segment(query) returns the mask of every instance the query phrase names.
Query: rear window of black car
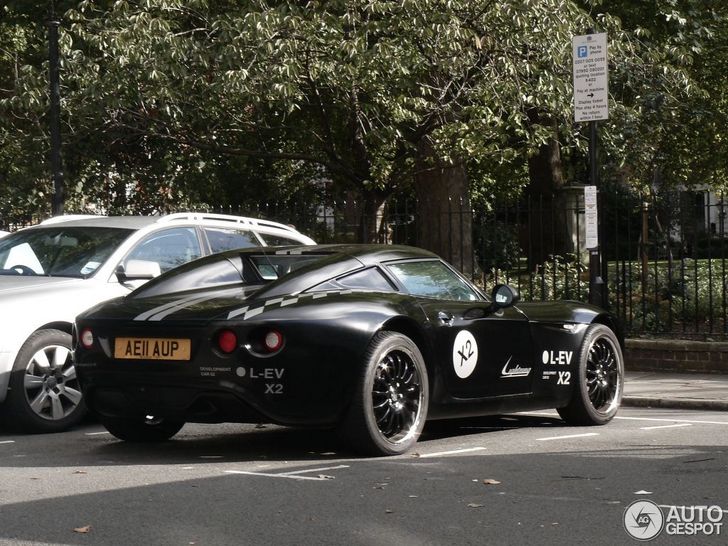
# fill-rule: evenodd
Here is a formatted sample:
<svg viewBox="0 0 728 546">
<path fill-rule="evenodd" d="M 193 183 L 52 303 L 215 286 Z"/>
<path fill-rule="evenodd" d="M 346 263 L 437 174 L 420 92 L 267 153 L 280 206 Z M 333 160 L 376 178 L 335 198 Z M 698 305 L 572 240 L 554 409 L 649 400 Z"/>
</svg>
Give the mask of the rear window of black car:
<svg viewBox="0 0 728 546">
<path fill-rule="evenodd" d="M 175 269 L 145 284 L 133 292 L 131 296 L 142 298 L 196 289 L 226 286 L 243 283 L 241 257 L 229 257 L 205 263 L 194 262 Z"/>
<path fill-rule="evenodd" d="M 261 277 L 266 280 L 275 280 L 315 262 L 319 261 L 322 257 L 329 255 L 311 254 L 264 254 L 260 255 L 251 255 L 250 259 L 256 268 Z"/>
<path fill-rule="evenodd" d="M 391 292 L 397 290 L 377 268 L 374 267 L 355 272 L 321 284 L 311 289 L 311 291 L 344 290 L 342 289 L 363 290 L 367 290 L 383 292 Z"/>
</svg>

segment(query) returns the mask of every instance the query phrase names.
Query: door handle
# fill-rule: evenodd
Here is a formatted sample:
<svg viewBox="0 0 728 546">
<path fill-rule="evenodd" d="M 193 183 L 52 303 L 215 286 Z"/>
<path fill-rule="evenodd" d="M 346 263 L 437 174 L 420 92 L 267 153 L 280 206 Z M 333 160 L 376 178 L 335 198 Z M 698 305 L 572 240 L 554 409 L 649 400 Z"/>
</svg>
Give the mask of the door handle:
<svg viewBox="0 0 728 546">
<path fill-rule="evenodd" d="M 439 320 L 444 324 L 449 325 L 452 323 L 453 319 L 453 315 L 442 311 L 439 311 L 437 315 L 438 320 Z"/>
</svg>

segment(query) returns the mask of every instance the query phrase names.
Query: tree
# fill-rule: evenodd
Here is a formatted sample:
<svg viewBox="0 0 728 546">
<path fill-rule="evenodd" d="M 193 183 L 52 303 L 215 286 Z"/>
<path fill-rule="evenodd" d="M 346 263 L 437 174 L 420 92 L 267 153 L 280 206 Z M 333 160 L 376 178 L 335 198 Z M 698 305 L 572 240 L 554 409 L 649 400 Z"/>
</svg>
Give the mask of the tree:
<svg viewBox="0 0 728 546">
<path fill-rule="evenodd" d="M 341 193 L 353 192 L 366 203 L 363 240 L 374 240 L 379 229 L 377 212 L 390 194 L 416 183 L 427 196 L 448 172 L 454 175 L 449 187 L 458 195 L 468 196 L 467 163 L 474 159 L 497 158 L 539 145 L 549 133 L 528 120 L 528 110 L 543 109 L 563 118 L 567 110 L 569 36 L 592 21 L 572 3 L 560 0 L 448 2 L 434 0 L 311 2 L 304 7 L 292 2 L 181 2 L 169 0 L 152 3 L 118 2 L 103 10 L 89 1 L 68 14 L 70 47 L 67 59 L 67 83 L 81 127 L 96 128 L 108 139 L 155 149 L 180 149 L 195 157 L 236 155 L 319 165 Z M 417 175 L 429 170 L 438 176 Z"/>
<path fill-rule="evenodd" d="M 62 28 L 63 71 L 64 153 L 70 198 L 78 203 L 101 201 L 108 210 L 162 210 L 173 204 L 234 203 L 243 196 L 286 195 L 312 177 L 333 181 L 327 190 L 365 203 L 360 240 L 373 240 L 381 230 L 377 212 L 394 192 L 409 191 L 420 197 L 420 216 L 432 218 L 443 205 L 442 191 L 483 203 L 496 194 L 514 195 L 526 186 L 548 194 L 583 171 L 585 139 L 571 117 L 571 36 L 592 27 L 609 32 L 613 118 L 603 125 L 602 140 L 612 165 L 635 173 L 642 169 L 646 138 L 661 122 L 645 110 L 648 96 L 681 97 L 690 92 L 690 75 L 667 54 L 674 43 L 688 44 L 694 34 L 673 38 L 669 31 L 647 48 L 639 22 L 650 16 L 624 1 L 603 6 L 596 1 L 548 0 L 358 0 L 298 3 L 244 0 L 68 1 Z M 20 55 L 21 75 L 14 74 L 11 63 L 0 60 L 3 82 L 1 130 L 10 133 L 21 127 L 23 142 L 43 142 L 45 75 L 40 56 Z M 5 10 L 13 16 L 12 33 L 28 33 L 38 15 L 27 3 L 16 2 Z M 420 233 L 420 243 L 442 252 L 440 232 Z M 41 50 L 36 39 L 32 51 Z"/>
</svg>

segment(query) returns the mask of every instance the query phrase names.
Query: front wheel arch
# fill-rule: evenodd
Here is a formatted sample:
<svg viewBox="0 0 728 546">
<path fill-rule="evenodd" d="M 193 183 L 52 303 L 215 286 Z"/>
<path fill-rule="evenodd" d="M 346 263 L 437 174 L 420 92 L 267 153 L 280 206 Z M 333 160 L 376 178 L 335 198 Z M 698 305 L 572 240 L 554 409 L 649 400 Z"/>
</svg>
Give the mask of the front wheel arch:
<svg viewBox="0 0 728 546">
<path fill-rule="evenodd" d="M 557 409 L 558 413 L 568 424 L 583 425 L 604 425 L 612 420 L 619 408 L 624 389 L 624 359 L 620 341 L 612 329 L 602 323 L 593 323 L 588 328 L 584 335 L 578 354 L 577 366 L 570 402 L 564 407 Z"/>
</svg>

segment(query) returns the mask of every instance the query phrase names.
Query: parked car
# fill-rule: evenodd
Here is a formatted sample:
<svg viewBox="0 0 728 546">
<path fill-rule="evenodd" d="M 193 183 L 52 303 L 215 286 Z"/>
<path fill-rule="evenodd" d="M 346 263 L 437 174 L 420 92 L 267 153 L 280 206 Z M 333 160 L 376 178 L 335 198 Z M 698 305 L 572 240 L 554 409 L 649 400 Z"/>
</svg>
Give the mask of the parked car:
<svg viewBox="0 0 728 546">
<path fill-rule="evenodd" d="M 70 352 L 72 322 L 79 312 L 104 300 L 128 293 L 150 279 L 175 267 L 200 257 L 225 250 L 253 246 L 314 244 L 311 239 L 289 227 L 278 223 L 248 218 L 213 214 L 179 213 L 158 217 L 88 217 L 78 216 L 53 218 L 39 225 L 21 230 L 0 239 L 0 328 L 3 333 L 0 339 L 0 416 L 10 424 L 25 431 L 40 432 L 60 431 L 78 422 L 85 411 Z"/>
<path fill-rule="evenodd" d="M 600 425 L 611 421 L 619 407 L 623 390 L 623 342 L 614 316 L 594 306 L 575 302 L 518 303 L 518 292 L 506 285 L 497 285 L 489 299 L 435 254 L 411 247 L 366 245 L 330 245 L 284 249 L 250 249 L 228 252 L 193 262 L 154 279 L 129 295 L 96 306 L 77 317 L 74 346 L 78 376 L 89 408 L 112 434 L 125 441 L 157 441 L 171 438 L 187 422 L 267 422 L 295 426 L 335 427 L 358 451 L 378 455 L 402 454 L 413 446 L 427 419 L 555 408 L 569 424 Z"/>
</svg>

